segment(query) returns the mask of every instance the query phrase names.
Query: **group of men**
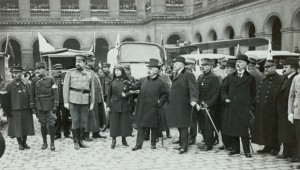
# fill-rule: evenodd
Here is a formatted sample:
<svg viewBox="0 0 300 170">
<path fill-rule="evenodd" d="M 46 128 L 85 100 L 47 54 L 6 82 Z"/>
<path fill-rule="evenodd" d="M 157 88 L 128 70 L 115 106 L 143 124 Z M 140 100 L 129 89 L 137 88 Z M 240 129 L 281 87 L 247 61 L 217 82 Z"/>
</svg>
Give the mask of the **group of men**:
<svg viewBox="0 0 300 170">
<path fill-rule="evenodd" d="M 188 146 L 196 143 L 197 132 L 201 132 L 205 144 L 198 147 L 204 151 L 211 151 L 221 131 L 224 148 L 230 150 L 229 155 L 240 154 L 240 145 L 239 138 L 241 138 L 245 157 L 252 157 L 250 153 L 251 142 L 266 146 L 257 153 L 270 153 L 275 156 L 279 153 L 281 144 L 283 144 L 283 154 L 277 158 L 290 158 L 291 162 L 299 161 L 299 137 L 296 133 L 298 121 L 294 121 L 293 113 L 288 113 L 288 102 L 293 78 L 297 76 L 299 64 L 297 58 L 289 58 L 284 61 L 284 75 L 279 75 L 276 71 L 276 62 L 269 60 L 258 61 L 241 54 L 234 60 L 219 59 L 218 67 L 214 68 L 214 60 L 207 58 L 202 59 L 200 67 L 202 74 L 198 76 L 195 72 L 195 61 L 179 56 L 174 59 L 172 73 L 166 81 L 166 75 L 161 72 L 162 65 L 155 59 L 150 58 L 148 76 L 136 81 L 131 75 L 129 87 L 131 93 L 137 96 L 137 105 L 132 105 L 135 109 L 135 115 L 133 119 L 138 127 L 137 144 L 132 150 L 134 151 L 142 148 L 143 139 L 147 128 L 152 130 L 151 149 L 156 149 L 155 143 L 162 118 L 165 116 L 168 127 L 177 127 L 180 135 L 178 142 L 180 147 L 174 147 L 182 154 L 188 151 Z M 76 68 L 70 70 L 66 73 L 62 73 L 62 64 L 57 64 L 53 67 L 58 71 L 54 78 L 45 75 L 45 63 L 37 63 L 37 77 L 31 80 L 31 104 L 32 112 L 37 114 L 41 127 L 43 142 L 42 150 L 47 148 L 47 130 L 51 139 L 51 150 L 55 150 L 54 139 L 62 137 L 60 131 L 63 126 L 65 138 L 70 136 L 69 128 L 70 124 L 68 117 L 71 116 L 72 124 L 71 125 L 75 149 L 82 147 L 87 147 L 81 140 L 90 141 L 89 134 L 93 132 L 92 138 L 102 137 L 99 129 L 106 126 L 105 105 L 108 85 L 113 77 L 109 70 L 110 64 L 104 62 L 101 75 L 94 71 L 95 60 L 92 56 L 76 55 Z M 254 64 L 263 64 L 263 71 L 256 68 Z"/>
</svg>

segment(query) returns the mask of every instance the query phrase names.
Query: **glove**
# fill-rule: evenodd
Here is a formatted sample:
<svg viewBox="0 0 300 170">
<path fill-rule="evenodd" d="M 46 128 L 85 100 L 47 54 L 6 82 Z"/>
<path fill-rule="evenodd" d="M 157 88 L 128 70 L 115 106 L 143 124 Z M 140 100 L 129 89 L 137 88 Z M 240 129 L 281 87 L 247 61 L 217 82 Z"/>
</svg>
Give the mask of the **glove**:
<svg viewBox="0 0 300 170">
<path fill-rule="evenodd" d="M 227 103 L 230 103 L 230 100 L 229 99 L 225 99 L 226 104 Z"/>
<path fill-rule="evenodd" d="M 288 120 L 293 124 L 294 119 L 294 115 L 290 113 L 288 115 Z"/>
<path fill-rule="evenodd" d="M 203 102 L 202 101 L 201 105 L 203 109 L 208 109 L 208 105 Z"/>
<path fill-rule="evenodd" d="M 192 101 L 191 104 L 192 107 L 194 107 L 198 104 L 196 102 Z"/>
<path fill-rule="evenodd" d="M 65 103 L 64 106 L 65 108 L 69 109 L 69 103 Z"/>
</svg>

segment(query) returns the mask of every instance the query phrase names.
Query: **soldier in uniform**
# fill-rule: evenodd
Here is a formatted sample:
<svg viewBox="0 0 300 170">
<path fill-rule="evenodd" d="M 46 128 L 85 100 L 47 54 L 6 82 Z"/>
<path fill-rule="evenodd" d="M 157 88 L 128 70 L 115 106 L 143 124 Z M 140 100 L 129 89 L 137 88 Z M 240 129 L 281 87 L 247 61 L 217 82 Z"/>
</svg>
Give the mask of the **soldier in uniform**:
<svg viewBox="0 0 300 170">
<path fill-rule="evenodd" d="M 48 147 L 47 140 L 47 125 L 50 136 L 51 141 L 51 145 L 50 147 L 51 151 L 55 150 L 54 140 L 55 138 L 55 123 L 56 117 L 55 113 L 59 105 L 57 87 L 54 78 L 46 76 L 45 71 L 46 63 L 41 62 L 37 62 L 36 65 L 37 71 L 39 76 L 32 79 L 31 84 L 30 107 L 34 113 L 36 113 L 40 123 L 41 123 L 41 130 L 43 141 L 43 145 L 41 149 L 43 150 L 47 148 Z"/>
<path fill-rule="evenodd" d="M 6 90 L 7 96 L 6 100 L 10 103 L 8 108 L 3 108 L 7 115 L 8 119 L 8 136 L 16 137 L 19 145 L 19 149 L 22 150 L 26 149 L 30 149 L 26 142 L 28 135 L 34 135 L 34 128 L 33 117 L 30 108 L 30 84 L 22 78 L 22 67 L 16 65 L 13 69 L 13 76 L 14 80 L 7 85 Z"/>
<path fill-rule="evenodd" d="M 53 67 L 57 72 L 57 73 L 54 77 L 56 84 L 58 87 L 59 106 L 58 107 L 56 111 L 56 114 L 57 118 L 55 124 L 56 134 L 55 139 L 57 139 L 61 138 L 61 128 L 63 128 L 64 134 L 64 135 L 67 139 L 70 135 L 69 128 L 69 110 L 64 107 L 63 96 L 63 83 L 65 75 L 65 73 L 62 73 L 62 64 L 58 63 L 59 64 L 55 64 Z"/>
<path fill-rule="evenodd" d="M 104 101 L 105 100 L 106 102 L 107 96 L 108 84 L 112 79 L 113 76 L 109 69 L 110 69 L 110 64 L 108 63 L 103 63 L 102 70 L 103 68 L 103 72 L 100 75 L 100 79 L 103 90 Z"/>
<path fill-rule="evenodd" d="M 201 128 L 202 134 L 205 144 L 204 146 L 200 146 L 199 150 L 200 149 L 204 151 L 212 150 L 214 142 L 214 128 L 210 119 L 207 114 L 205 109 L 209 110 L 209 113 L 213 121 L 215 118 L 220 89 L 219 78 L 216 74 L 212 72 L 212 67 L 213 67 L 210 59 L 202 59 L 201 64 L 200 70 L 201 70 L 203 74 L 199 76 L 198 80 L 197 80 L 199 91 L 199 99 L 198 103 L 201 103 L 202 108 L 200 111 L 200 118 L 201 123 L 199 123 Z"/>
<path fill-rule="evenodd" d="M 76 57 L 76 68 L 70 69 L 65 76 L 63 89 L 64 105 L 66 108 L 70 110 L 71 117 L 72 121 L 72 130 L 74 143 L 74 147 L 77 151 L 80 147 L 84 148 L 88 147 L 83 142 L 84 135 L 88 113 L 88 112 L 94 108 L 95 98 L 94 73 L 85 69 L 87 58 L 84 54 L 78 54 L 74 57 Z"/>
<path fill-rule="evenodd" d="M 159 61 L 155 59 L 150 59 L 149 66 L 148 76 L 140 79 L 139 83 L 134 84 L 132 89 L 139 90 L 138 96 L 136 113 L 137 119 L 138 131 L 137 135 L 136 146 L 131 150 L 135 151 L 142 148 L 143 142 L 144 141 L 145 127 L 151 128 L 151 149 L 156 149 L 156 140 L 158 132 L 159 126 L 161 126 L 161 121 L 160 108 L 163 107 L 167 99 L 169 91 L 168 84 L 164 80 L 159 77 L 159 71 L 160 67 L 159 65 Z"/>
<path fill-rule="evenodd" d="M 254 126 L 253 135 L 253 143 L 266 146 L 263 149 L 256 152 L 260 153 L 270 153 L 273 155 L 277 155 L 280 150 L 280 145 L 278 139 L 278 130 L 277 107 L 277 100 L 279 91 L 284 77 L 280 75 L 276 72 L 276 63 L 270 59 L 265 62 L 264 69 L 265 67 L 264 73 L 265 77 L 261 81 L 258 86 L 256 100 L 256 106 Z"/>
</svg>

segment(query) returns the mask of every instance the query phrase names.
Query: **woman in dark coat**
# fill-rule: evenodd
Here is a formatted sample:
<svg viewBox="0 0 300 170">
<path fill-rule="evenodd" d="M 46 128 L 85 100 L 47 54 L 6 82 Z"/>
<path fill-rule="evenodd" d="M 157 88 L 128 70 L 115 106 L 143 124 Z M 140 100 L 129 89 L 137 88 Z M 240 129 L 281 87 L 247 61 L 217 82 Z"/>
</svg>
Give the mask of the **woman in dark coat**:
<svg viewBox="0 0 300 170">
<path fill-rule="evenodd" d="M 10 108 L 3 109 L 6 111 L 8 118 L 8 136 L 15 137 L 16 137 L 19 145 L 19 149 L 22 150 L 26 149 L 30 149 L 26 142 L 28 134 L 29 135 L 35 135 L 34 130 L 33 118 L 30 107 L 30 99 L 29 101 L 30 95 L 30 91 L 29 93 L 30 88 L 28 83 L 24 80 L 22 78 L 22 67 L 14 67 L 13 73 L 14 77 L 14 80 L 8 84 L 6 88 L 7 96 L 9 97 L 8 101 L 10 101 Z"/>
<path fill-rule="evenodd" d="M 116 65 L 113 71 L 113 79 L 109 84 L 107 98 L 107 107 L 109 107 L 110 112 L 109 121 L 110 131 L 110 135 L 112 138 L 112 143 L 111 148 L 114 149 L 115 147 L 116 141 L 116 137 L 121 136 L 122 136 L 122 143 L 124 146 L 128 146 L 126 139 L 127 136 L 131 136 L 132 132 L 130 114 L 130 108 L 129 93 L 127 93 L 123 91 L 124 81 L 129 81 L 129 80 L 125 72 L 123 67 L 119 65 Z"/>
</svg>

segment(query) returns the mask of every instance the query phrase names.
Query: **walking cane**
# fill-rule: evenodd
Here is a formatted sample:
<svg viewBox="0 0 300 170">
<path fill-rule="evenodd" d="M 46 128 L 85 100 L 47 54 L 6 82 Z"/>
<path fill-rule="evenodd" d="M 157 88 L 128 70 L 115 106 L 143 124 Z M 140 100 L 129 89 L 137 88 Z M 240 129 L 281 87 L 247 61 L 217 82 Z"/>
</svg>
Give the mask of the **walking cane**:
<svg viewBox="0 0 300 170">
<path fill-rule="evenodd" d="M 158 128 L 159 134 L 161 132 L 162 134 L 162 123 L 160 113 L 159 114 L 159 130 Z M 160 134 L 161 136 L 161 141 L 162 147 L 164 147 L 163 136 L 164 135 Z"/>
<path fill-rule="evenodd" d="M 219 133 L 212 119 L 208 110 L 209 109 L 205 109 L 206 112 L 213 126 L 215 131 L 219 138 Z"/>
</svg>

